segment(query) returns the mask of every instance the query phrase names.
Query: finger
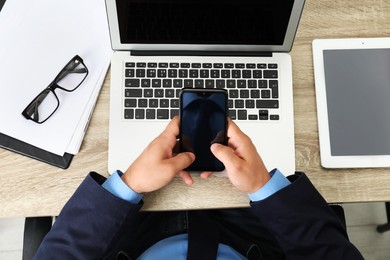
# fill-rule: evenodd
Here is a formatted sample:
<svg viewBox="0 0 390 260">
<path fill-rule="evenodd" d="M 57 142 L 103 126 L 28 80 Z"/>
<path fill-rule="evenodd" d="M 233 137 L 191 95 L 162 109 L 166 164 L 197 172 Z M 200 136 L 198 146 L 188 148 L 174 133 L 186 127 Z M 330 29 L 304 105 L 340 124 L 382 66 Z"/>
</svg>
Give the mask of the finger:
<svg viewBox="0 0 390 260">
<path fill-rule="evenodd" d="M 227 169 L 234 167 L 234 165 L 238 165 L 241 161 L 241 160 L 234 152 L 230 147 L 215 143 L 210 148 L 214 156 L 222 162 L 225 166 Z"/>
<path fill-rule="evenodd" d="M 180 176 L 187 185 L 190 185 L 194 183 L 194 182 L 191 176 L 188 172 L 184 171 L 180 171 L 178 175 Z"/>
<path fill-rule="evenodd" d="M 168 143 L 169 147 L 172 149 L 175 147 L 176 143 L 177 137 L 179 134 L 179 117 L 177 116 L 175 116 L 169 123 L 159 137 L 161 138 L 165 138 Z"/>
<path fill-rule="evenodd" d="M 185 153 L 180 153 L 176 155 L 176 156 L 166 160 L 167 162 L 175 173 L 179 172 L 191 165 L 194 161 L 195 160 L 195 156 L 193 153 L 187 152 L 183 152 Z"/>
<path fill-rule="evenodd" d="M 201 178 L 206 179 L 210 177 L 213 173 L 214 172 L 202 172 L 200 175 Z"/>
</svg>

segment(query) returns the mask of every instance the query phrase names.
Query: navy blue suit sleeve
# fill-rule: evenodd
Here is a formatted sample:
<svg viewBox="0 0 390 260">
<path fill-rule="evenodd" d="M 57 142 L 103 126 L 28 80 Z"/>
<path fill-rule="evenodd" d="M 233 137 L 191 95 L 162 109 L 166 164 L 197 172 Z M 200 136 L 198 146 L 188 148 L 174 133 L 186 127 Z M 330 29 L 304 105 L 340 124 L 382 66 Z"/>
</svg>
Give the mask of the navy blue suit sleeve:
<svg viewBox="0 0 390 260">
<path fill-rule="evenodd" d="M 356 248 L 349 240 L 343 224 L 309 180 L 304 173 L 296 173 L 295 175 L 288 177 L 292 183 L 264 200 L 256 202 L 251 202 L 251 206 L 264 225 L 275 237 L 281 247 L 284 251 L 288 259 L 337 259 L 350 260 L 364 259 Z"/>
<path fill-rule="evenodd" d="M 100 259 L 108 253 L 110 249 L 116 244 L 121 234 L 121 227 L 126 223 L 133 221 L 142 206 L 142 203 L 136 205 L 120 199 L 110 193 L 101 186 L 105 178 L 92 171 L 82 183 L 71 198 L 65 205 L 51 230 L 46 236 L 39 248 L 37 253 L 33 259 Z"/>
</svg>

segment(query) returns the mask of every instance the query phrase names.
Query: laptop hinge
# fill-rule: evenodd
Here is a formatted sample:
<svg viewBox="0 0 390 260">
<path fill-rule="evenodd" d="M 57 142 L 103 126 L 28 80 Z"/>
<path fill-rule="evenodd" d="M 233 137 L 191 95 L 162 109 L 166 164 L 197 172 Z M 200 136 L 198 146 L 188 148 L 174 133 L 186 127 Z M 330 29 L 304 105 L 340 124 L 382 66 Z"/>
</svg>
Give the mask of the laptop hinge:
<svg viewBox="0 0 390 260">
<path fill-rule="evenodd" d="M 182 51 L 154 50 L 135 50 L 131 51 L 131 56 L 225 56 L 250 57 L 272 57 L 272 52 L 268 52 L 246 51 Z"/>
</svg>

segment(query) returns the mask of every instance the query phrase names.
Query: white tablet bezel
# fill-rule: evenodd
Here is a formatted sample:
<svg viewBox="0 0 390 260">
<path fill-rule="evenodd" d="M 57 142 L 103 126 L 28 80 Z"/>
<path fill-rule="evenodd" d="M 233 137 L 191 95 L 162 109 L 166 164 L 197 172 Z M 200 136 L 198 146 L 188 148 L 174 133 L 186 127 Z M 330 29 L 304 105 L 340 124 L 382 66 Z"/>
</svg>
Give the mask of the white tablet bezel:
<svg viewBox="0 0 390 260">
<path fill-rule="evenodd" d="M 328 117 L 325 74 L 323 52 L 324 50 L 367 49 L 390 49 L 390 38 L 352 38 L 350 39 L 317 39 L 312 42 L 316 96 L 317 110 L 320 149 L 321 165 L 326 168 L 362 168 L 385 167 L 390 167 L 390 155 L 368 156 L 331 156 L 330 137 L 328 123 Z"/>
</svg>

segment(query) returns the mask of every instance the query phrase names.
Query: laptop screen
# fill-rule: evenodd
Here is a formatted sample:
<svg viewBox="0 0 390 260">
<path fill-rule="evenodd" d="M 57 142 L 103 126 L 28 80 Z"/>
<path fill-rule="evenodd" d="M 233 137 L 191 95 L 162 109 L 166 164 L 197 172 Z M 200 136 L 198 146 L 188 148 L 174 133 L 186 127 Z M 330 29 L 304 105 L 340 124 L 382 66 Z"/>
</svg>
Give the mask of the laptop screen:
<svg viewBox="0 0 390 260">
<path fill-rule="evenodd" d="M 116 0 L 120 40 L 122 44 L 176 44 L 241 45 L 283 45 L 294 2 L 287 0 Z"/>
</svg>

